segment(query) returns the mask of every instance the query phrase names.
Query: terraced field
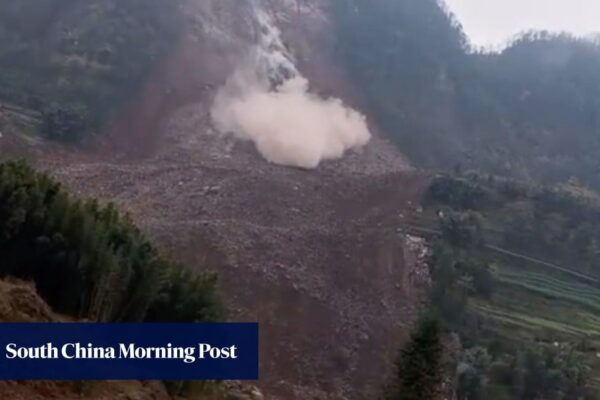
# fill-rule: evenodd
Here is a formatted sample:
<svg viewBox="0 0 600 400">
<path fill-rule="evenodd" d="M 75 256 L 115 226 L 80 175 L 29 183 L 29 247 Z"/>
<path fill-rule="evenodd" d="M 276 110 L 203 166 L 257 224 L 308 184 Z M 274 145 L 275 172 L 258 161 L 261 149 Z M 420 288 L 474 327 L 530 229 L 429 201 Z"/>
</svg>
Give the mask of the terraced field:
<svg viewBox="0 0 600 400">
<path fill-rule="evenodd" d="M 498 287 L 490 299 L 470 298 L 469 307 L 484 319 L 487 328 L 496 332 L 504 338 L 517 341 L 542 341 L 552 343 L 559 346 L 563 343 L 581 344 L 585 343 L 585 354 L 595 368 L 600 367 L 600 287 L 594 284 L 560 272 L 535 265 L 513 264 L 506 262 L 498 262 L 491 265 Z M 594 386 L 600 389 L 600 379 L 594 379 Z"/>
<path fill-rule="evenodd" d="M 503 262 L 493 264 L 492 269 L 499 286 L 493 297 L 489 301 L 472 300 L 471 305 L 486 316 L 509 325 L 519 326 L 528 331 L 538 333 L 543 332 L 545 336 L 551 336 L 552 333 L 570 336 L 600 337 L 600 287 L 593 284 L 559 272 L 532 265 L 516 265 Z"/>
<path fill-rule="evenodd" d="M 596 313 L 600 313 L 600 288 L 576 280 L 570 277 L 553 275 L 547 272 L 536 272 L 525 270 L 519 270 L 506 267 L 502 267 L 495 270 L 498 281 L 506 285 L 520 288 L 551 299 L 560 300 L 574 303 Z"/>
</svg>

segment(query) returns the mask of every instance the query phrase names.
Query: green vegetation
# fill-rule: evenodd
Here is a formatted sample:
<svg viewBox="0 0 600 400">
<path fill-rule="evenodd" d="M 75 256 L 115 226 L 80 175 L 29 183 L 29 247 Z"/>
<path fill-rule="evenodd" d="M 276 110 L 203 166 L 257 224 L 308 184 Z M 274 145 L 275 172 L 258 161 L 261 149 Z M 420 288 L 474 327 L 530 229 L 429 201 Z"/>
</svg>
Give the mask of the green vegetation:
<svg viewBox="0 0 600 400">
<path fill-rule="evenodd" d="M 435 399 L 441 379 L 441 357 L 442 353 L 441 332 L 441 324 L 437 316 L 432 314 L 423 316 L 412 334 L 409 343 L 402 351 L 397 361 L 397 387 L 392 388 L 386 398 L 390 400 L 431 400 Z"/>
<path fill-rule="evenodd" d="M 493 258 L 486 254 L 471 250 L 466 252 L 449 244 L 445 239 L 440 239 L 434 254 L 434 286 L 432 298 L 433 306 L 444 315 L 445 327 L 459 333 L 463 344 L 463 354 L 457 366 L 456 394 L 458 399 L 574 399 L 598 399 L 598 389 L 592 379 L 594 369 L 599 367 L 596 359 L 597 345 L 593 344 L 600 339 L 598 320 L 593 313 L 582 311 L 579 299 L 566 299 L 550 290 L 542 294 L 499 279 L 499 274 L 493 273 L 491 278 L 496 282 L 491 289 L 483 293 L 473 289 L 473 267 L 464 269 L 466 265 L 479 261 L 481 270 L 488 271 L 488 264 Z M 565 285 L 578 284 L 565 278 Z M 440 279 L 440 275 L 453 278 Z"/>
<path fill-rule="evenodd" d="M 460 177 L 441 176 L 434 180 L 427 194 L 426 202 L 431 213 L 436 210 L 439 222 L 439 235 L 434 242 L 431 263 L 434 284 L 431 291 L 431 305 L 443 318 L 445 328 L 459 334 L 463 348 L 456 372 L 456 394 L 458 399 L 595 399 L 600 397 L 600 382 L 595 380 L 600 363 L 597 355 L 600 349 L 600 282 L 593 277 L 598 275 L 593 253 L 586 251 L 569 251 L 576 246 L 582 250 L 598 239 L 592 226 L 600 208 L 597 196 L 573 181 L 566 185 L 551 187 L 535 187 L 493 177 L 469 174 Z M 548 259 L 550 254 L 564 255 L 549 259 L 565 261 L 562 266 L 537 261 L 535 257 Z M 425 217 L 427 224 L 431 230 L 431 218 Z M 513 252 L 522 252 L 529 257 L 524 257 Z"/>
<path fill-rule="evenodd" d="M 551 260 L 556 264 L 566 265 L 568 269 L 594 276 L 600 276 L 600 268 L 598 257 L 600 253 L 600 226 L 596 223 L 600 218 L 600 197 L 595 193 L 583 187 L 574 179 L 565 184 L 550 186 L 540 186 L 526 185 L 507 179 L 470 173 L 458 177 L 440 176 L 433 183 L 428 193 L 428 202 L 433 206 L 455 210 L 447 215 L 475 214 L 479 217 L 481 227 L 478 234 L 489 243 L 533 256 L 543 260 Z M 470 197 L 469 201 L 463 200 L 465 196 Z"/>
<path fill-rule="evenodd" d="M 525 34 L 500 53 L 484 53 L 470 47 L 459 24 L 436 0 L 335 0 L 333 14 L 337 21 L 337 52 L 364 97 L 376 122 L 399 144 L 401 150 L 422 166 L 437 168 L 474 168 L 501 175 L 547 182 L 564 181 L 574 175 L 586 184 L 600 187 L 598 175 L 600 146 L 597 134 L 600 122 L 600 43 L 577 39 L 564 34 L 532 33 Z"/>
<path fill-rule="evenodd" d="M 144 236 L 128 217 L 120 214 L 112 204 L 101 206 L 96 200 L 82 201 L 74 199 L 47 175 L 36 172 L 26 164 L 10 162 L 0 166 L 0 273 L 33 281 L 42 297 L 58 312 L 95 321 L 126 321 L 183 322 L 216 320 L 222 317 L 222 307 L 215 292 L 216 276 L 208 273 L 194 274 L 183 266 L 164 257 Z"/>
<path fill-rule="evenodd" d="M 83 2 L 71 0 L 13 0 L 0 3 L 0 102 L 24 107 L 43 113 L 43 133 L 52 138 L 65 141 L 77 141 L 101 128 L 130 97 L 142 83 L 153 66 L 172 46 L 176 32 L 176 2 L 159 0 L 92 0 Z"/>
</svg>

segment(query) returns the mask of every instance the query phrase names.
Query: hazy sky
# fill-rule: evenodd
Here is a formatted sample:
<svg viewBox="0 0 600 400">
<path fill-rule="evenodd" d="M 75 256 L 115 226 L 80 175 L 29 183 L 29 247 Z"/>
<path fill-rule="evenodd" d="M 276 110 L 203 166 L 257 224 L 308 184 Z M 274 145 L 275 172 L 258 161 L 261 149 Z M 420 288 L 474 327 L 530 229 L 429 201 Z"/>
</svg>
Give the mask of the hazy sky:
<svg viewBox="0 0 600 400">
<path fill-rule="evenodd" d="M 500 46 L 517 33 L 530 29 L 556 31 L 566 31 L 579 35 L 584 35 L 600 32 L 600 0 L 444 0 L 461 22 L 472 43 L 477 46 Z"/>
</svg>

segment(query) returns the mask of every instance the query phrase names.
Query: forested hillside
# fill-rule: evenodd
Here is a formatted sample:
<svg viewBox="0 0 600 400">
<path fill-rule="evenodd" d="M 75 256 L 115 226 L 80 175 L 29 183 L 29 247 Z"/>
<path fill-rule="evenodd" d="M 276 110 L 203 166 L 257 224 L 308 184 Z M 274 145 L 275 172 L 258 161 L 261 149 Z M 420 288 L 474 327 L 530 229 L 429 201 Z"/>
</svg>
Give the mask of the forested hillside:
<svg viewBox="0 0 600 400">
<path fill-rule="evenodd" d="M 490 172 L 533 180 L 563 181 L 575 175 L 584 183 L 600 187 L 600 162 L 596 156 L 600 148 L 600 76 L 600 47 L 597 43 L 549 33 L 532 33 L 524 35 L 499 54 L 479 52 L 472 50 L 459 24 L 436 0 L 331 0 L 331 14 L 336 26 L 337 55 L 365 100 L 370 115 L 413 161 L 421 166 L 439 168 L 483 168 Z M 21 107 L 39 114 L 39 131 L 57 140 L 77 141 L 99 131 L 135 92 L 150 70 L 172 47 L 178 27 L 177 2 L 130 0 L 96 0 L 85 2 L 69 0 L 16 0 L 0 4 L 0 104 Z"/>
<path fill-rule="evenodd" d="M 35 171 L 25 164 L 10 162 L 0 166 L 0 274 L 33 281 L 42 298 L 56 311 L 76 317 L 102 322 L 144 321 L 153 322 L 190 322 L 214 320 L 222 317 L 222 308 L 215 291 L 216 277 L 208 272 L 195 275 L 182 265 L 164 256 L 149 242 L 128 217 L 120 214 L 112 204 L 104 206 L 93 200 L 83 201 L 72 198 L 59 184 L 46 175 Z"/>
<path fill-rule="evenodd" d="M 424 201 L 424 214 L 410 218 L 404 228 L 410 233 L 427 236 L 432 247 L 429 262 L 433 281 L 429 308 L 441 321 L 438 339 L 455 337 L 459 348 L 454 367 L 443 372 L 434 330 L 419 326 L 398 358 L 398 376 L 388 397 L 395 399 L 435 399 L 442 395 L 436 388 L 443 377 L 455 375 L 453 397 L 460 399 L 596 399 L 600 393 L 597 375 L 600 332 L 597 315 L 600 305 L 599 232 L 600 197 L 588 187 L 600 188 L 600 44 L 566 35 L 535 32 L 524 34 L 499 53 L 487 53 L 471 48 L 457 20 L 435 0 L 335 0 L 334 13 L 337 19 L 337 52 L 365 99 L 371 116 L 411 159 L 420 166 L 454 171 L 458 175 L 435 178 Z M 444 355 L 453 347 L 445 345 Z"/>
<path fill-rule="evenodd" d="M 338 30 L 338 55 L 348 68 L 355 82 L 368 101 L 371 115 L 413 160 L 421 166 L 440 168 L 481 168 L 494 173 L 527 179 L 547 181 L 565 181 L 573 175 L 586 183 L 600 188 L 600 162 L 597 156 L 600 149 L 600 47 L 596 42 L 577 39 L 564 34 L 534 33 L 525 34 L 499 54 L 478 52 L 471 49 L 457 21 L 434 0 L 351 0 L 334 1 Z"/>
<path fill-rule="evenodd" d="M 0 105 L 16 105 L 42 113 L 43 118 L 40 130 L 49 137 L 64 141 L 77 141 L 99 130 L 136 90 L 156 61 L 170 49 L 176 30 L 176 1 L 148 0 L 13 0 L 0 3 Z"/>
<path fill-rule="evenodd" d="M 441 319 L 444 329 L 456 337 L 459 344 L 459 355 L 455 357 L 455 394 L 457 399 L 513 400 L 518 399 L 597 399 L 600 392 L 600 382 L 597 378 L 600 326 L 597 315 L 600 310 L 600 283 L 597 259 L 600 234 L 595 225 L 600 207 L 600 197 L 574 182 L 556 186 L 534 186 L 486 175 L 469 174 L 460 176 L 438 176 L 433 182 L 424 199 L 425 212 L 405 226 L 409 231 L 427 235 L 432 246 L 430 261 L 433 283 L 430 293 L 430 307 Z M 431 346 L 414 339 L 409 346 L 418 346 L 419 353 L 403 351 L 399 364 L 401 370 L 417 356 L 428 355 L 427 362 L 418 363 L 416 379 L 429 381 L 428 374 L 449 375 L 440 371 Z M 395 398 L 432 398 L 436 397 L 400 397 Z"/>
</svg>

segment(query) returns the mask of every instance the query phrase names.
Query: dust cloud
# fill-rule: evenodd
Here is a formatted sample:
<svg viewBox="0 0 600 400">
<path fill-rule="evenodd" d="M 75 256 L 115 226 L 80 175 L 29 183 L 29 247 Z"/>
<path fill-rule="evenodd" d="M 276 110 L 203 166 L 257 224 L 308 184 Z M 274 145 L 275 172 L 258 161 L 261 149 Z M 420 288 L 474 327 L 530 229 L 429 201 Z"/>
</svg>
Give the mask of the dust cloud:
<svg viewBox="0 0 600 400">
<path fill-rule="evenodd" d="M 309 82 L 297 70 L 286 48 L 282 45 L 279 32 L 266 13 L 257 10 L 257 20 L 260 25 L 261 37 L 258 44 L 251 51 L 247 58 L 216 95 L 211 112 L 212 119 L 216 129 L 223 133 L 232 133 L 240 139 L 252 141 L 262 156 L 272 163 L 309 169 L 315 168 L 324 160 L 341 158 L 347 150 L 365 145 L 371 139 L 365 116 L 347 106 L 338 98 L 323 98 L 309 91 Z"/>
</svg>

